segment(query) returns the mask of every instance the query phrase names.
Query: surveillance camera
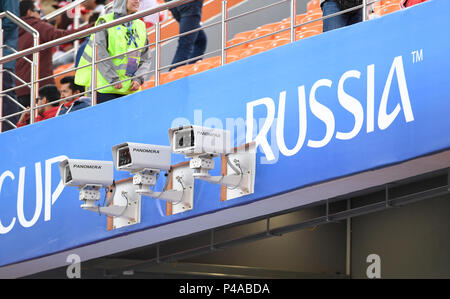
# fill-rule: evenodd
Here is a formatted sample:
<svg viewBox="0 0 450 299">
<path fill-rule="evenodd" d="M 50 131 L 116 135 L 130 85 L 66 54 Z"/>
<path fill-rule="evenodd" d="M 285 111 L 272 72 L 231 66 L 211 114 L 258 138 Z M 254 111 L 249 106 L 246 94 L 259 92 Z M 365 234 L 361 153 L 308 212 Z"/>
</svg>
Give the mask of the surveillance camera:
<svg viewBox="0 0 450 299">
<path fill-rule="evenodd" d="M 86 160 L 70 159 L 65 159 L 59 163 L 59 168 L 62 180 L 65 186 L 71 186 L 78 187 L 79 193 L 79 200 L 84 202 L 81 206 L 82 209 L 113 217 L 113 223 L 117 223 L 120 227 L 140 222 L 140 197 L 132 196 L 124 184 L 116 185 L 113 178 L 114 172 L 113 161 L 107 161 Z M 98 205 L 95 203 L 101 199 L 101 189 L 105 189 L 105 197 L 110 196 L 107 206 Z M 118 196 L 115 196 L 118 187 L 121 192 Z M 110 192 L 109 186 L 113 187 Z"/>
<path fill-rule="evenodd" d="M 75 159 L 65 159 L 59 163 L 59 168 L 62 180 L 65 186 L 76 186 L 81 187 L 87 185 L 98 185 L 106 187 L 113 183 L 113 163 L 109 161 L 83 160 Z"/>
<path fill-rule="evenodd" d="M 136 143 L 126 142 L 112 147 L 112 152 L 114 159 L 114 164 L 118 170 L 125 170 L 133 173 L 133 180 L 132 182 L 136 189 L 134 191 L 136 194 L 149 196 L 153 198 L 166 200 L 172 202 L 179 203 L 192 202 L 193 194 L 193 185 L 187 183 L 188 179 L 183 180 L 183 175 L 178 178 L 186 184 L 181 184 L 184 190 L 167 190 L 170 176 L 167 176 L 166 181 L 162 192 L 155 192 L 153 189 L 160 175 L 161 170 L 169 171 L 171 168 L 171 151 L 169 146 L 156 145 Z M 192 207 L 192 203 L 189 205 Z"/>
<path fill-rule="evenodd" d="M 145 169 L 167 170 L 170 169 L 171 159 L 170 146 L 155 145 L 136 143 L 127 142 L 111 147 L 115 165 L 118 170 L 126 170 L 132 172 L 136 172 Z"/>
<path fill-rule="evenodd" d="M 216 156 L 222 154 L 226 154 L 230 152 L 230 135 L 229 131 L 192 125 L 184 126 L 183 127 L 173 128 L 169 130 L 169 137 L 171 148 L 174 153 L 184 154 L 187 156 L 198 156 L 208 154 L 212 156 Z"/>
</svg>

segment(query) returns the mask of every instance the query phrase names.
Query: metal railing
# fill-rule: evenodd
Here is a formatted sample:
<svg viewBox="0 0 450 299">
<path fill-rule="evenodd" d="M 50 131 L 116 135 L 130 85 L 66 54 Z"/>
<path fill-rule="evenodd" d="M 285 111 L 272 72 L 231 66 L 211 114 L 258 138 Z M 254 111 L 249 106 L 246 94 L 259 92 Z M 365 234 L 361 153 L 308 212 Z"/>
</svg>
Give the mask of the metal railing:
<svg viewBox="0 0 450 299">
<path fill-rule="evenodd" d="M 52 20 L 63 14 L 69 12 L 67 11 L 75 9 L 75 13 L 73 17 L 73 28 L 76 29 L 85 24 L 80 24 L 79 22 L 81 15 L 81 5 L 85 3 L 85 2 L 89 0 L 76 0 L 46 15 L 41 19 L 48 21 Z M 74 41 L 73 49 L 68 51 L 60 56 L 59 55 L 58 59 L 62 59 L 66 56 L 73 55 L 74 62 L 76 58 L 76 53 L 79 47 L 79 40 Z"/>
<path fill-rule="evenodd" d="M 333 17 L 360 9 L 364 9 L 362 16 L 363 21 L 367 21 L 367 8 L 382 0 L 363 0 L 362 4 L 330 15 L 325 16 L 306 22 L 300 24 L 296 24 L 296 20 L 297 0 L 282 0 L 232 17 L 228 17 L 228 9 L 227 0 L 222 0 L 221 13 L 221 17 L 220 21 L 213 22 L 207 25 L 203 25 L 199 28 L 169 37 L 165 39 L 161 39 L 161 25 L 158 17 L 155 26 L 155 42 L 147 44 L 143 47 L 125 52 L 112 57 L 97 59 L 97 48 L 95 42 L 95 33 L 153 14 L 158 13 L 193 1 L 195 0 L 177 0 L 166 3 L 116 19 L 110 22 L 101 24 L 43 44 L 35 43 L 34 47 L 2 57 L 0 55 L 0 66 L 7 62 L 33 54 L 33 62 L 37 69 L 37 53 L 43 50 L 62 44 L 86 37 L 91 36 L 93 40 L 92 55 L 92 62 L 87 65 L 79 67 L 75 67 L 54 75 L 38 79 L 36 70 L 32 73 L 31 82 L 0 92 L 4 94 L 22 87 L 31 85 L 32 90 L 32 95 L 38 92 L 36 87 L 41 81 L 60 76 L 67 73 L 91 66 L 92 68 L 90 88 L 84 92 L 64 98 L 54 102 L 42 105 L 36 106 L 34 102 L 35 96 L 31 100 L 30 108 L 4 117 L 0 113 L 0 123 L 4 121 L 8 121 L 7 118 L 26 112 L 30 112 L 30 123 L 34 123 L 34 115 L 36 109 L 57 103 L 70 100 L 83 95 L 90 94 L 91 98 L 91 105 L 96 105 L 96 92 L 101 89 L 131 80 L 135 79 L 144 75 L 154 74 L 155 78 L 155 86 L 160 85 L 160 77 L 161 71 L 197 60 L 212 54 L 220 53 L 221 61 L 221 65 L 226 64 L 226 59 L 227 51 L 231 49 L 263 38 L 281 33 L 289 30 L 291 43 L 296 40 L 295 33 L 297 28 L 315 22 L 319 22 Z M 227 34 L 227 26 L 229 22 L 247 15 L 280 5 L 290 1 L 290 27 L 286 28 L 235 44 L 227 46 L 228 39 Z M 221 26 L 221 48 L 190 59 L 173 64 L 161 66 L 161 45 L 170 41 L 195 32 L 217 25 Z M 155 66 L 153 70 L 146 74 L 142 74 L 122 80 L 111 83 L 105 86 L 97 87 L 96 81 L 97 69 L 98 63 L 113 59 L 127 54 L 137 50 L 148 48 L 154 47 Z M 35 40 L 38 40 L 37 31 L 28 26 L 26 30 L 35 34 Z M 18 26 L 25 27 L 24 22 L 16 17 L 13 21 L 17 22 Z M 72 6 L 87 1 L 85 0 L 73 1 Z M 12 15 L 7 12 L 0 14 L 0 22 L 2 17 Z M 74 7 L 63 7 L 64 11 Z"/>
<path fill-rule="evenodd" d="M 19 27 L 32 34 L 33 38 L 33 46 L 36 47 L 39 45 L 39 32 L 16 16 L 8 11 L 0 13 L 0 29 L 2 26 L 2 21 L 4 17 L 8 19 Z M 38 78 L 39 58 L 37 51 L 36 53 L 33 53 L 31 64 L 31 78 Z M 38 90 L 36 83 L 32 81 L 30 86 L 30 107 L 31 111 L 34 111 L 35 101 Z M 3 50 L 3 29 L 0 32 L 0 45 Z M 1 84 L 3 84 L 3 63 L 0 63 L 0 72 L 2 77 Z M 1 105 L 3 108 L 3 97 L 6 92 L 2 90 L 0 94 L 1 98 Z M 34 114 L 30 112 L 30 123 L 34 122 Z M 10 97 L 8 96 L 11 101 L 12 99 L 15 104 L 24 107 L 22 105 Z M 1 122 L 4 118 L 0 118 Z M 14 51 L 16 49 L 10 49 Z M 10 122 L 10 124 L 15 125 Z"/>
</svg>

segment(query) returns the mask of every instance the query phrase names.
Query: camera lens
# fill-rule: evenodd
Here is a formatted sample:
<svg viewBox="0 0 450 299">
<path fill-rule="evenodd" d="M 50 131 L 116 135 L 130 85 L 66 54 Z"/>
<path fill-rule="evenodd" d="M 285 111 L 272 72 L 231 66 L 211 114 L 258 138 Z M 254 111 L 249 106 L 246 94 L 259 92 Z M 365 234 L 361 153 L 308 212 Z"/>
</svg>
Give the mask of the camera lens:
<svg viewBox="0 0 450 299">
<path fill-rule="evenodd" d="M 131 157 L 130 152 L 128 147 L 125 147 L 118 150 L 118 165 L 119 167 L 127 165 L 131 163 Z"/>
<path fill-rule="evenodd" d="M 65 182 L 68 183 L 72 181 L 72 177 L 70 169 L 71 168 L 67 165 L 65 169 Z"/>
</svg>

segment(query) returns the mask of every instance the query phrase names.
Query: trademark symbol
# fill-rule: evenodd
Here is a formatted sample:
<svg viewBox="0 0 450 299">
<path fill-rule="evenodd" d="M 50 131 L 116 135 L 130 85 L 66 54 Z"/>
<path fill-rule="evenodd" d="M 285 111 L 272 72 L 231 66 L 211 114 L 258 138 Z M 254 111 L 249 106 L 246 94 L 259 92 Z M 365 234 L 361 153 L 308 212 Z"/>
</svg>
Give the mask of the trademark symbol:
<svg viewBox="0 0 450 299">
<path fill-rule="evenodd" d="M 415 63 L 423 61 L 423 49 L 419 49 L 421 50 L 416 50 L 411 52 L 412 58 L 413 63 Z"/>
</svg>

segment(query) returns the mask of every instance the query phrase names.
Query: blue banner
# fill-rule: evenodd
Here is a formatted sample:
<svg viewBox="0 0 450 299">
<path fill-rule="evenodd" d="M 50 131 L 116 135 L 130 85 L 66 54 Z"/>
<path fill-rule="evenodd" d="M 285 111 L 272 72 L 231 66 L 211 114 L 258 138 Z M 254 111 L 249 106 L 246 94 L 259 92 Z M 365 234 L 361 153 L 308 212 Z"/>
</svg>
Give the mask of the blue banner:
<svg viewBox="0 0 450 299">
<path fill-rule="evenodd" d="M 0 137 L 0 266 L 43 256 L 136 231 L 142 230 L 255 201 L 321 182 L 397 163 L 450 148 L 450 86 L 449 81 L 450 59 L 449 18 L 445 15 L 450 9 L 450 1 L 432 0 L 424 4 L 363 23 L 329 32 L 290 44 L 202 73 L 103 104 L 4 133 Z M 65 158 L 113 161 L 111 147 L 124 142 L 132 142 L 169 145 L 168 129 L 187 123 L 230 130 L 235 146 L 254 140 L 258 145 L 255 187 L 254 194 L 224 202 L 220 202 L 220 186 L 200 181 L 195 181 L 194 210 L 166 217 L 164 201 L 143 198 L 141 223 L 110 231 L 106 230 L 106 217 L 81 209 L 77 188 L 62 186 L 57 163 Z M 129 177 L 129 173 L 115 170 L 115 180 Z M 173 165 L 186 160 L 183 155 L 172 155 Z M 210 173 L 219 176 L 219 166 Z M 160 190 L 164 182 L 160 181 L 155 189 Z"/>
</svg>

